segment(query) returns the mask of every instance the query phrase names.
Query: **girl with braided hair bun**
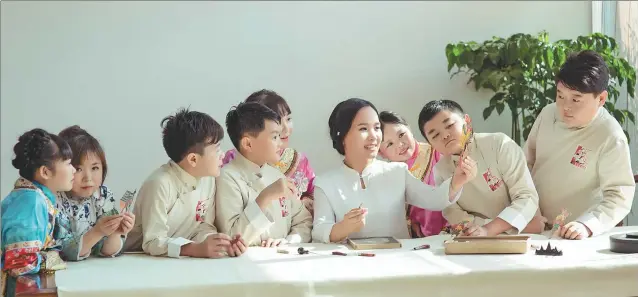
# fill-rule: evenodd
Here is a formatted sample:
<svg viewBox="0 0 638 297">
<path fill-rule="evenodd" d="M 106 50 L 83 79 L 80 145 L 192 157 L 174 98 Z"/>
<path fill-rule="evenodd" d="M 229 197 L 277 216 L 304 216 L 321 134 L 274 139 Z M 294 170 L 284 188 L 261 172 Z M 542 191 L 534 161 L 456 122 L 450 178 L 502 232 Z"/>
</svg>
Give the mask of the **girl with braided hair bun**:
<svg viewBox="0 0 638 297">
<path fill-rule="evenodd" d="M 15 183 L 14 188 L 1 202 L 1 218 L 2 282 L 5 286 L 0 293 L 6 292 L 5 296 L 13 296 L 17 286 L 35 286 L 38 282 L 26 281 L 15 281 L 19 278 L 27 278 L 31 275 L 46 271 L 52 271 L 66 268 L 61 256 L 72 259 L 79 251 L 82 238 L 75 238 L 71 232 L 68 218 L 57 211 L 55 207 L 57 191 L 71 191 L 75 170 L 71 163 L 72 153 L 68 144 L 58 136 L 41 129 L 33 129 L 21 135 L 13 149 L 15 156 L 11 163 L 18 171 L 20 176 Z"/>
</svg>

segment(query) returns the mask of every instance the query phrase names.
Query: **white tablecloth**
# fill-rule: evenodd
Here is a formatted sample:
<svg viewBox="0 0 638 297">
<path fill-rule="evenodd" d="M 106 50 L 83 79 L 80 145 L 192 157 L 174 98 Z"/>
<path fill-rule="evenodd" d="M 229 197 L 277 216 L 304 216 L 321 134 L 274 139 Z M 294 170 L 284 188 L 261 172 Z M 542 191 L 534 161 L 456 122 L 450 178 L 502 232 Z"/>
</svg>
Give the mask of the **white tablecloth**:
<svg viewBox="0 0 638 297">
<path fill-rule="evenodd" d="M 441 235 L 423 239 L 403 240 L 403 249 L 373 251 L 377 257 L 341 256 L 328 255 L 335 250 L 354 252 L 341 245 L 307 244 L 303 246 L 319 254 L 297 255 L 295 247 L 289 247 L 291 254 L 279 254 L 272 248 L 250 248 L 246 254 L 238 258 L 214 259 L 176 259 L 138 255 L 127 255 L 108 259 L 92 258 L 81 262 L 69 263 L 69 269 L 55 273 L 59 297 L 136 296 L 270 296 L 282 297 L 293 296 L 366 296 L 535 296 L 551 295 L 560 297 L 577 296 L 638 296 L 638 254 L 614 254 L 609 251 L 609 234 L 638 231 L 638 226 L 615 228 L 611 233 L 580 241 L 554 240 L 565 253 L 559 257 L 537 256 L 532 251 L 523 255 L 444 255 L 442 241 L 450 237 Z M 547 244 L 546 237 L 535 235 L 532 242 L 536 244 Z M 426 243 L 432 246 L 429 250 L 411 251 L 413 247 Z"/>
</svg>

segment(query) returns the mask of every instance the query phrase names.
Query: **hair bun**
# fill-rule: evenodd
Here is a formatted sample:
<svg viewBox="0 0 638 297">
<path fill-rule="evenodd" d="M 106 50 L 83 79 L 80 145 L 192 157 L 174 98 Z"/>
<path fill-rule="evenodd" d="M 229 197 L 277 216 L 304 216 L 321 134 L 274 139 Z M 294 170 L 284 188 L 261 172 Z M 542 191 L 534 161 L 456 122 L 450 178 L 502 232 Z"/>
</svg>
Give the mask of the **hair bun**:
<svg viewBox="0 0 638 297">
<path fill-rule="evenodd" d="M 14 153 L 16 156 L 14 160 L 12 160 L 12 165 L 18 170 L 26 168 L 37 161 L 45 146 L 48 145 L 51 140 L 48 132 L 42 129 L 34 129 L 19 137 L 18 142 L 14 147 Z"/>
<path fill-rule="evenodd" d="M 24 158 L 24 156 L 16 156 L 16 158 L 12 160 L 12 163 L 13 167 L 19 170 L 23 169 L 28 167 L 29 162 L 28 158 Z"/>
<path fill-rule="evenodd" d="M 89 135 L 88 132 L 77 125 L 73 125 L 61 131 L 58 135 L 64 139 L 68 140 L 69 139 L 82 135 Z"/>
</svg>

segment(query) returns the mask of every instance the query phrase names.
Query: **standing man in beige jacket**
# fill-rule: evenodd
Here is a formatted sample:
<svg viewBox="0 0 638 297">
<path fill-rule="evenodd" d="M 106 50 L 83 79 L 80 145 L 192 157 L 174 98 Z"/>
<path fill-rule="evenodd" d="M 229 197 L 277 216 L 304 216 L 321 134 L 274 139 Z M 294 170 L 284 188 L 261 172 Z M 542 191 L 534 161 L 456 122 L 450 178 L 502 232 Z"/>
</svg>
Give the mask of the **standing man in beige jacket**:
<svg viewBox="0 0 638 297">
<path fill-rule="evenodd" d="M 601 234 L 616 226 L 629 212 L 631 208 L 635 187 L 632 174 L 628 141 L 620 125 L 607 111 L 604 107 L 608 94 L 609 70 L 604 60 L 598 53 L 591 51 L 585 51 L 569 56 L 556 76 L 557 88 L 556 102 L 546 106 L 537 118 L 527 139 L 525 150 L 529 167 L 540 198 L 540 208 L 543 215 L 551 219 L 560 214 L 563 208 L 571 213 L 565 225 L 558 230 L 558 236 L 569 239 L 581 239 Z"/>
</svg>

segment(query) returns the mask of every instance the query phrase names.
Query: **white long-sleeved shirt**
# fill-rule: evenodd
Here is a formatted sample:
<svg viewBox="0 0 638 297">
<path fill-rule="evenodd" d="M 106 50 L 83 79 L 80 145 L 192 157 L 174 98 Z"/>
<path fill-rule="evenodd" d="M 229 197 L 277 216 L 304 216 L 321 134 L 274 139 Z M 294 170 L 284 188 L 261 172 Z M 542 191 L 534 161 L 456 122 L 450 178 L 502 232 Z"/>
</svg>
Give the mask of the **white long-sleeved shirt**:
<svg viewBox="0 0 638 297">
<path fill-rule="evenodd" d="M 142 250 L 146 253 L 155 256 L 161 256 L 165 255 L 176 258 L 180 257 L 181 246 L 193 242 L 201 242 L 209 235 L 218 232 L 213 225 L 204 223 L 205 217 L 214 216 L 214 205 L 215 182 L 213 177 L 206 177 L 198 179 L 189 174 L 173 161 L 169 162 L 153 172 L 144 182 L 140 189 L 135 202 L 133 212 L 136 217 L 135 225 L 129 234 L 125 244 L 125 250 L 130 251 Z"/>
<path fill-rule="evenodd" d="M 255 200 L 264 188 L 281 178 L 286 178 L 281 171 L 267 164 L 259 166 L 238 153 L 234 159 L 223 167 L 221 174 L 217 180 L 215 224 L 220 231 L 232 235 L 241 234 L 247 245 L 259 245 L 263 240 L 272 239 L 285 239 L 290 243 L 309 242 L 312 225 L 312 217 L 298 197 L 285 197 L 272 201 L 268 208 L 262 210 Z"/>
<path fill-rule="evenodd" d="M 507 233 L 518 233 L 523 230 L 532 219 L 538 210 L 538 195 L 528 168 L 523 151 L 513 140 L 503 133 L 475 133 L 472 141 L 468 147 L 468 155 L 477 162 L 477 177 L 465 184 L 463 193 L 457 202 L 443 210 L 444 217 L 452 224 L 457 224 L 463 221 L 468 221 L 483 226 L 498 217 L 516 228 Z M 434 171 L 437 184 L 452 176 L 456 169 L 459 156 L 444 156 L 435 166 Z"/>
<path fill-rule="evenodd" d="M 413 177 L 409 171 L 405 163 L 389 162 L 375 160 L 364 169 L 361 175 L 345 165 L 317 177 L 315 181 L 315 197 L 314 208 L 315 214 L 312 235 L 314 241 L 326 243 L 330 242 L 330 234 L 334 224 L 343 220 L 344 215 L 352 209 L 357 208 L 363 203 L 362 207 L 368 209 L 365 225 L 361 231 L 349 235 L 350 238 L 356 238 L 386 236 L 392 236 L 398 239 L 406 239 L 410 238 L 406 223 L 405 208 L 405 203 L 432 210 L 441 210 L 455 202 L 460 195 L 461 191 L 450 201 L 450 195 L 449 191 L 451 179 L 443 182 L 437 187 L 432 187 Z M 361 184 L 361 179 L 365 185 L 365 190 Z"/>
<path fill-rule="evenodd" d="M 583 127 L 569 128 L 561 121 L 556 104 L 552 103 L 544 108 L 535 122 L 528 137 L 525 148 L 527 162 L 539 195 L 541 213 L 551 221 L 565 208 L 572 215 L 567 218 L 566 223 L 576 221 L 585 224 L 591 231 L 593 236 L 600 234 L 612 228 L 622 220 L 630 211 L 635 189 L 635 184 L 632 173 L 628 141 L 619 123 L 602 106 L 592 121 Z"/>
</svg>

